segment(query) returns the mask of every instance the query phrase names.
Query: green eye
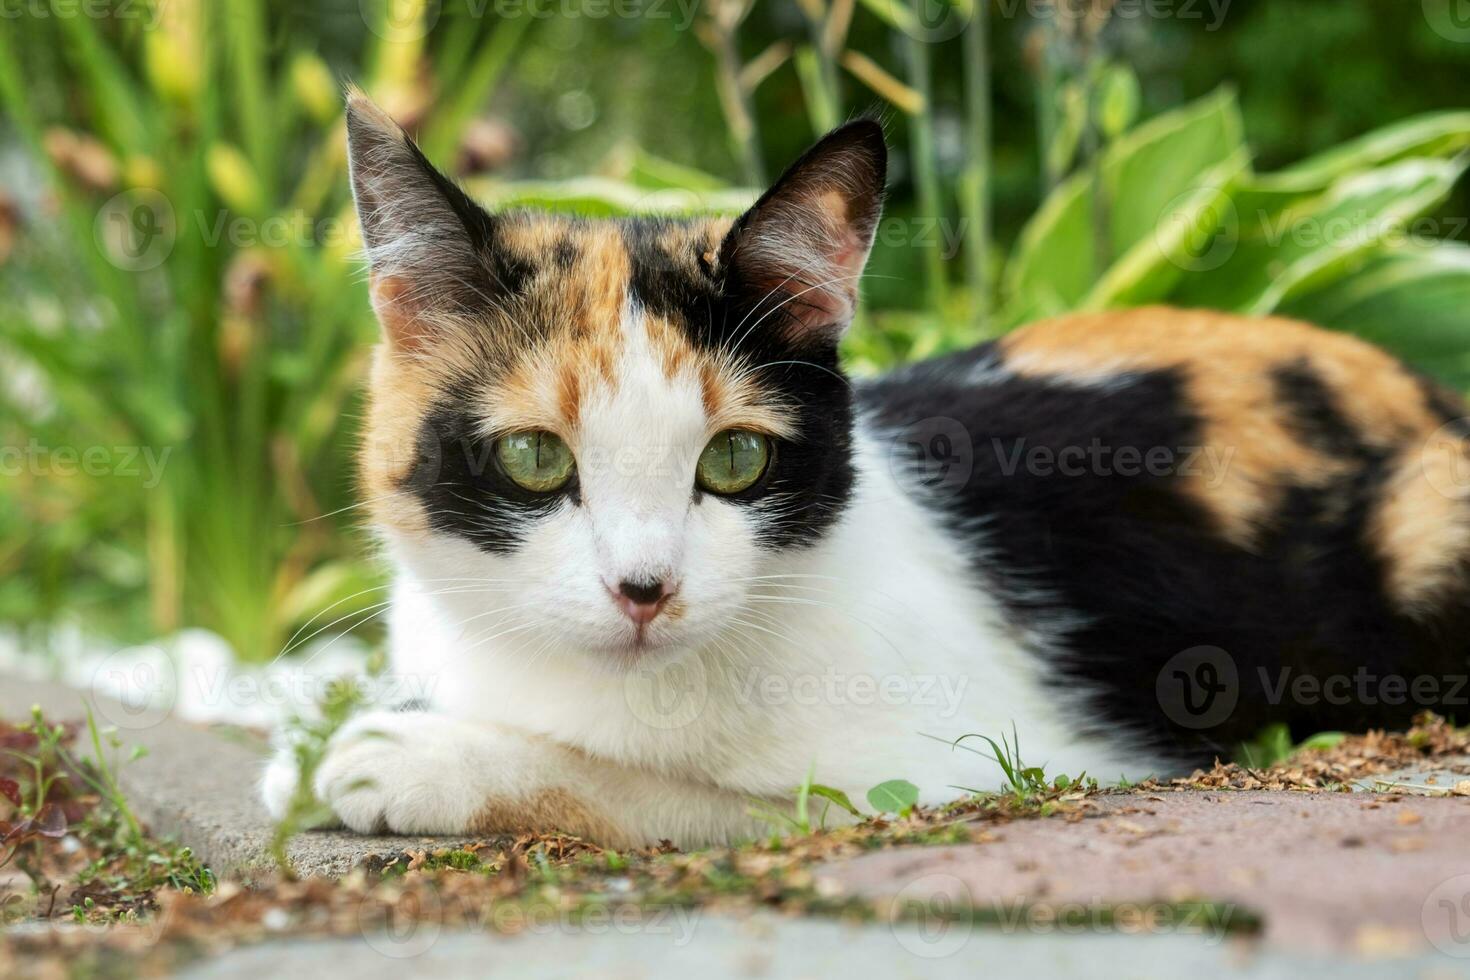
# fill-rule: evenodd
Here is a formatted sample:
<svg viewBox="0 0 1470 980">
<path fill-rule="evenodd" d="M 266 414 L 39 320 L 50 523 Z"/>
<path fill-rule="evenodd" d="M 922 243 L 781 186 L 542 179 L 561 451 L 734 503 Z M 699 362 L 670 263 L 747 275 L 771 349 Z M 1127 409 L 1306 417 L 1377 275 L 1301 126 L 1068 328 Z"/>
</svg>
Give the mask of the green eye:
<svg viewBox="0 0 1470 980">
<path fill-rule="evenodd" d="M 538 493 L 547 493 L 558 489 L 567 483 L 574 471 L 574 461 L 571 451 L 562 439 L 550 432 L 535 431 L 508 434 L 500 438 L 496 445 L 497 456 L 504 471 L 517 484 L 527 490 Z"/>
<path fill-rule="evenodd" d="M 767 466 L 770 454 L 769 442 L 765 436 L 751 432 L 731 429 L 720 433 L 711 440 L 700 455 L 696 470 L 697 485 L 706 490 L 718 494 L 735 494 L 750 487 L 761 477 Z"/>
</svg>

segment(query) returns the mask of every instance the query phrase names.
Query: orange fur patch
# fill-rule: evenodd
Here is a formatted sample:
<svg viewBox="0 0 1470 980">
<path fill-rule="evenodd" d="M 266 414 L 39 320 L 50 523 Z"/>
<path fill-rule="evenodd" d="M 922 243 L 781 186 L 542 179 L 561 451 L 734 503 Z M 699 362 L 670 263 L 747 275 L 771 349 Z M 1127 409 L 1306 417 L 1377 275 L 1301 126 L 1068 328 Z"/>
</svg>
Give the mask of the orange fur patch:
<svg viewBox="0 0 1470 980">
<path fill-rule="evenodd" d="M 1006 366 L 1022 376 L 1106 379 L 1128 371 L 1173 369 L 1183 377 L 1186 396 L 1203 423 L 1203 441 L 1228 463 L 1222 479 L 1213 487 L 1195 479 L 1193 493 L 1215 514 L 1226 537 L 1247 548 L 1279 509 L 1284 484 L 1326 486 L 1345 475 L 1350 464 L 1303 443 L 1293 429 L 1288 407 L 1279 403 L 1271 372 L 1301 361 L 1321 378 L 1345 417 L 1370 447 L 1391 452 L 1410 438 L 1424 438 L 1439 425 L 1416 378 L 1398 362 L 1375 347 L 1351 337 L 1283 318 L 1246 318 L 1205 311 L 1149 308 L 1068 317 L 1036 323 L 1001 340 Z"/>
<path fill-rule="evenodd" d="M 1371 518 L 1370 534 L 1379 554 L 1387 561 L 1386 589 L 1404 609 L 1431 614 L 1447 594 L 1465 589 L 1467 564 L 1470 557 L 1470 448 L 1463 439 L 1439 432 L 1422 445 L 1405 451 L 1383 490 L 1383 495 Z"/>
<path fill-rule="evenodd" d="M 609 847 L 622 848 L 637 844 L 610 820 L 600 815 L 565 789 L 549 789 L 537 792 L 522 800 L 488 800 L 471 824 L 468 831 L 474 834 L 563 832 Z"/>
</svg>

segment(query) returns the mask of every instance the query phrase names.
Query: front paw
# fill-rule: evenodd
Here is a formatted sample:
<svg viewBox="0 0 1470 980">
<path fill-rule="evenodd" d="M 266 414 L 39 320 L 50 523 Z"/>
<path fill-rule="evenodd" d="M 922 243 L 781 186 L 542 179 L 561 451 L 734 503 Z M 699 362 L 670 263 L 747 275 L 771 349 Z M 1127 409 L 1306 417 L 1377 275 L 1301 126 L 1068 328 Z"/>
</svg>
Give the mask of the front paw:
<svg viewBox="0 0 1470 980">
<path fill-rule="evenodd" d="M 312 783 L 315 794 L 345 826 L 359 833 L 434 834 L 461 834 L 467 832 L 485 801 L 475 787 L 477 781 L 463 761 L 468 753 L 463 725 L 435 715 L 419 713 L 373 712 L 352 720 L 333 736 Z M 264 787 L 267 805 L 271 809 L 276 761 L 267 772 Z"/>
<path fill-rule="evenodd" d="M 360 833 L 390 832 L 400 834 L 461 834 L 467 832 L 484 801 L 476 776 L 463 762 L 469 753 L 468 736 L 461 724 L 432 714 L 376 712 L 355 719 L 334 736 L 313 781 L 316 795 L 351 829 Z"/>
</svg>

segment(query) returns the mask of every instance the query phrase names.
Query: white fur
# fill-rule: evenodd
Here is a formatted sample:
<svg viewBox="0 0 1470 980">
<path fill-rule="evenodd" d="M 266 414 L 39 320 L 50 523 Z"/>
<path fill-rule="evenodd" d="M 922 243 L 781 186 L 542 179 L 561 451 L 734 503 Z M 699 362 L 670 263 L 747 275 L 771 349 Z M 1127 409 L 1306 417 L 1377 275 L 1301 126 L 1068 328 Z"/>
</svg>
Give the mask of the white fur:
<svg viewBox="0 0 1470 980">
<path fill-rule="evenodd" d="M 514 554 L 496 557 L 453 535 L 389 536 L 385 549 L 399 570 L 389 630 L 393 669 L 433 693 L 430 714 L 373 714 L 339 735 L 315 783 L 318 794 L 353 829 L 416 833 L 465 831 L 488 800 L 511 803 L 546 789 L 565 789 L 616 827 L 621 840 L 649 844 L 667 836 L 688 847 L 751 834 L 748 799 L 787 799 L 809 774 L 863 805 L 866 791 L 886 779 L 907 778 L 931 804 L 957 797 L 957 787 L 995 787 L 1001 778 L 994 761 L 944 743 L 973 732 L 996 737 L 1016 727 L 1026 763 L 1074 775 L 1083 770 L 1102 777 L 1153 770 L 1153 761 L 1077 735 L 1024 645 L 1040 641 L 1014 631 L 968 569 L 984 538 L 941 527 L 894 471 L 880 435 L 858 432 L 856 492 L 839 523 L 815 546 L 772 554 L 758 548 L 760 511 L 708 495 L 692 503 L 694 460 L 711 435 L 694 378 L 668 380 L 647 351 L 637 310 L 629 310 L 618 386 L 588 399 L 575 444 L 583 498 L 533 525 Z M 676 581 L 686 614 L 653 620 L 644 649 L 633 650 L 634 628 L 608 594 L 620 578 Z M 284 753 L 267 773 L 266 802 L 279 815 L 295 777 Z"/>
</svg>

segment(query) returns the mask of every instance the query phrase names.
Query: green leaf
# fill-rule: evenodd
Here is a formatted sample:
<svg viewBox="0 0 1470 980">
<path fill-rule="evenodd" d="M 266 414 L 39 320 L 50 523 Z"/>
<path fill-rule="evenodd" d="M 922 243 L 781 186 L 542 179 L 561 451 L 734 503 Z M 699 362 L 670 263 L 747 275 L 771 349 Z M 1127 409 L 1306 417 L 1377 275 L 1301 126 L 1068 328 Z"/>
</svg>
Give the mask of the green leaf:
<svg viewBox="0 0 1470 980">
<path fill-rule="evenodd" d="M 1322 750 L 1334 748 L 1346 738 L 1346 734 L 1342 732 L 1320 732 L 1309 737 L 1299 744 L 1298 749 L 1318 749 Z"/>
<path fill-rule="evenodd" d="M 832 787 L 819 784 L 810 784 L 809 791 L 811 796 L 819 797 L 828 801 L 855 816 L 860 816 L 861 812 L 857 809 L 848 796 L 842 791 Z"/>
<path fill-rule="evenodd" d="M 1470 111 L 1461 110 L 1424 114 L 1373 131 L 1271 174 L 1256 176 L 1244 184 L 1237 193 L 1235 203 L 1241 214 L 1273 213 L 1324 190 L 1343 177 L 1414 157 L 1448 157 L 1470 146 Z"/>
<path fill-rule="evenodd" d="M 451 153 L 469 121 L 478 110 L 488 102 L 515 56 L 526 47 L 519 43 L 534 17 L 505 17 L 498 20 L 488 42 L 480 47 L 473 63 L 462 77 L 440 78 L 447 94 L 440 102 L 423 137 L 422 146 L 431 159 L 444 159 Z"/>
<path fill-rule="evenodd" d="M 1332 328 L 1347 331 L 1383 346 L 1416 367 L 1462 389 L 1470 388 L 1470 291 L 1470 245 L 1448 242 L 1376 252 L 1362 258 L 1340 279 L 1294 297 L 1283 304 L 1278 312 Z"/>
<path fill-rule="evenodd" d="M 1105 272 L 1077 306 L 1083 310 L 1142 305 L 1164 298 L 1189 269 L 1207 267 L 1213 262 L 1212 251 L 1222 224 L 1231 211 L 1232 190 L 1249 169 L 1249 152 L 1243 146 L 1203 175 L 1196 186 L 1168 204 L 1152 232 L 1140 239 Z"/>
<path fill-rule="evenodd" d="M 1432 113 L 1413 117 L 1373 131 L 1338 145 L 1286 168 L 1258 178 L 1255 184 L 1258 188 L 1298 193 L 1322 189 L 1343 176 L 1415 156 L 1449 156 L 1470 146 L 1470 111 L 1461 110 Z"/>
<path fill-rule="evenodd" d="M 1289 728 L 1285 724 L 1277 722 L 1269 724 L 1262 728 L 1254 739 L 1240 744 L 1235 754 L 1235 760 L 1242 765 L 1255 768 L 1267 768 L 1291 755 L 1292 745 Z"/>
<path fill-rule="evenodd" d="M 706 191 L 673 188 L 651 189 L 604 177 L 581 177 L 559 182 L 539 181 L 468 181 L 468 187 L 475 196 L 492 207 L 531 207 L 592 217 L 605 217 L 635 214 L 689 214 L 707 212 L 734 214 L 744 210 L 757 197 L 753 191 L 737 189 Z"/>
<path fill-rule="evenodd" d="M 114 47 L 105 43 L 103 31 L 95 17 L 67 16 L 54 18 L 66 34 L 68 44 L 62 45 L 76 73 L 74 77 L 97 104 L 95 119 L 100 132 L 112 146 L 127 154 L 148 153 L 151 148 L 157 114 L 154 107 L 145 103 L 136 81 L 120 59 Z"/>
<path fill-rule="evenodd" d="M 1290 297 L 1336 279 L 1352 267 L 1355 258 L 1408 239 L 1410 222 L 1444 200 L 1470 161 L 1415 158 L 1339 180 L 1323 194 L 1277 213 L 1235 214 L 1233 226 L 1222 228 L 1226 258 L 1186 274 L 1169 298 L 1177 304 L 1257 314 L 1271 313 Z"/>
<path fill-rule="evenodd" d="M 1226 88 L 1207 97 L 1152 119 L 1117 140 L 1105 150 L 1101 162 L 1103 197 L 1101 207 L 1095 196 L 1095 179 L 1091 172 L 1076 175 L 1058 186 L 1023 230 L 1005 276 L 1003 294 L 1007 300 L 1004 321 L 1009 324 L 1078 307 L 1085 299 L 1095 306 L 1135 292 L 1131 281 L 1107 276 L 1099 261 L 1112 265 L 1112 256 L 1121 256 L 1131 277 L 1141 278 L 1162 264 L 1158 254 L 1145 259 L 1146 251 L 1163 252 L 1153 237 L 1161 219 L 1180 210 L 1181 201 L 1199 209 L 1205 203 L 1192 198 L 1204 188 L 1212 195 L 1228 184 L 1228 175 L 1244 169 L 1242 125 L 1235 96 Z M 1107 222 L 1105 241 L 1111 255 L 1098 256 L 1093 222 L 1101 216 Z M 1109 284 L 1095 296 L 1090 296 L 1100 279 Z M 1145 251 L 1133 252 L 1142 242 Z"/>
<path fill-rule="evenodd" d="M 731 187 L 727 181 L 701 170 L 673 162 L 645 151 L 641 147 L 633 146 L 628 159 L 627 173 L 622 176 L 633 185 L 651 189 L 670 189 L 690 191 L 700 193 L 713 193 L 727 190 Z"/>
<path fill-rule="evenodd" d="M 887 780 L 867 791 L 867 800 L 876 811 L 886 813 L 902 813 L 916 805 L 918 800 L 918 787 L 903 779 Z"/>
</svg>

